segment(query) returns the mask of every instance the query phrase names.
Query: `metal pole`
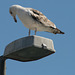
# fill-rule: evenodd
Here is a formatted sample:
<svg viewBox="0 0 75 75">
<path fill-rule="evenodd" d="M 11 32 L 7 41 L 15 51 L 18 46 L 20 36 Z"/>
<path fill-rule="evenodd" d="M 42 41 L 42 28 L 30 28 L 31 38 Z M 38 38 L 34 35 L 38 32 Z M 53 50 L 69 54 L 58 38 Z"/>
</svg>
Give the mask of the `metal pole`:
<svg viewBox="0 0 75 75">
<path fill-rule="evenodd" d="M 6 75 L 6 65 L 5 61 L 6 59 L 2 56 L 0 56 L 0 75 Z"/>
</svg>

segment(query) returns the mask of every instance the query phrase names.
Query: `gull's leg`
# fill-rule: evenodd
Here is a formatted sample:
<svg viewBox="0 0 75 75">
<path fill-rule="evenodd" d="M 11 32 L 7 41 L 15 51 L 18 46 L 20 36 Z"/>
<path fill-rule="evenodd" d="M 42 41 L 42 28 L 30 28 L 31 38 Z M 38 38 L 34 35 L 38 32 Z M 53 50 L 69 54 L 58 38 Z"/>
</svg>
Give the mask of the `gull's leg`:
<svg viewBox="0 0 75 75">
<path fill-rule="evenodd" d="M 37 29 L 36 27 L 35 30 L 35 34 L 36 36 Z"/>
<path fill-rule="evenodd" d="M 29 37 L 30 35 L 30 28 L 29 30 Z"/>
</svg>

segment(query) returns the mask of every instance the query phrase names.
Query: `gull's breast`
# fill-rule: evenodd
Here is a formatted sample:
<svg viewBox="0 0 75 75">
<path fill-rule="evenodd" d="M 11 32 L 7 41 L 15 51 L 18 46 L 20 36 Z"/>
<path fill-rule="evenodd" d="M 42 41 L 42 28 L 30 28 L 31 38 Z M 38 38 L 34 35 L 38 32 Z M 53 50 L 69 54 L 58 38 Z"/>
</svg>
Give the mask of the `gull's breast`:
<svg viewBox="0 0 75 75">
<path fill-rule="evenodd" d="M 45 31 L 47 29 L 45 27 L 32 18 L 29 14 L 22 12 L 23 13 L 19 14 L 18 15 L 19 18 L 26 28 L 28 28 L 32 30 L 36 30 L 34 29 L 37 28 L 37 31 Z"/>
</svg>

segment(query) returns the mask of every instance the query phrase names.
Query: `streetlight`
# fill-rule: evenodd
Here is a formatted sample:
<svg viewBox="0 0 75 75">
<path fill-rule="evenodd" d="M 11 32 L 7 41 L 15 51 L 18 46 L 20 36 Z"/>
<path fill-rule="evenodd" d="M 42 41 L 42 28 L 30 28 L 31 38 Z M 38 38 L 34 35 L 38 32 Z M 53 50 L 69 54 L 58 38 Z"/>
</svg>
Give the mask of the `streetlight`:
<svg viewBox="0 0 75 75">
<path fill-rule="evenodd" d="M 5 75 L 5 60 L 7 59 L 11 59 L 24 62 L 32 61 L 37 60 L 52 54 L 55 53 L 53 42 L 51 39 L 46 38 L 34 35 L 33 36 L 29 36 L 27 37 L 21 38 L 12 42 L 6 46 L 3 56 L 0 56 L 0 75 Z"/>
</svg>

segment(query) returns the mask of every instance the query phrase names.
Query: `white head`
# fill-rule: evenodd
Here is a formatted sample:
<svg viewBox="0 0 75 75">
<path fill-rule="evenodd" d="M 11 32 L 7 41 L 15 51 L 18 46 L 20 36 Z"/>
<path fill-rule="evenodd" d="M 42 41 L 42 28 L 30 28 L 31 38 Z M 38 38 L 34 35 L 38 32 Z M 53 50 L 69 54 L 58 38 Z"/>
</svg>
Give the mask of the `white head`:
<svg viewBox="0 0 75 75">
<path fill-rule="evenodd" d="M 16 12 L 19 5 L 13 5 L 9 8 L 9 12 L 13 18 L 16 23 L 17 21 L 16 16 Z"/>
</svg>

